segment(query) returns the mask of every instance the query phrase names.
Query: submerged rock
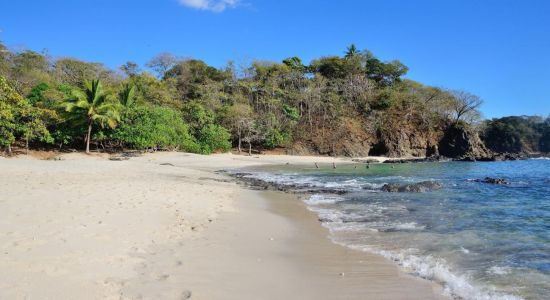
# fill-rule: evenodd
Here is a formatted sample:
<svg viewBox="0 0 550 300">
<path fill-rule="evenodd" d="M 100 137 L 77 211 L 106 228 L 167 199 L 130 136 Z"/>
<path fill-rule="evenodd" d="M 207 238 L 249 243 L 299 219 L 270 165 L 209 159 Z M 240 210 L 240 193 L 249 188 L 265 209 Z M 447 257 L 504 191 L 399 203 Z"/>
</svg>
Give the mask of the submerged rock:
<svg viewBox="0 0 550 300">
<path fill-rule="evenodd" d="M 331 194 L 342 195 L 350 192 L 343 188 L 336 188 L 322 187 L 316 186 L 309 184 L 293 184 L 285 183 L 271 182 L 256 178 L 252 177 L 253 173 L 235 173 L 229 175 L 233 177 L 239 179 L 238 183 L 241 183 L 252 189 L 259 190 L 272 190 L 292 193 L 307 194 L 311 194 L 315 193 L 320 194 Z"/>
<path fill-rule="evenodd" d="M 402 184 L 392 183 L 384 185 L 381 189 L 382 191 L 387 192 L 393 193 L 398 192 L 410 192 L 419 193 L 426 192 L 434 190 L 442 189 L 442 185 L 438 182 L 432 181 L 425 181 L 421 182 L 412 184 Z"/>
<path fill-rule="evenodd" d="M 489 184 L 504 185 L 508 185 L 511 183 L 505 179 L 501 178 L 495 178 L 487 177 L 483 179 L 479 179 L 473 180 L 476 182 Z"/>
</svg>

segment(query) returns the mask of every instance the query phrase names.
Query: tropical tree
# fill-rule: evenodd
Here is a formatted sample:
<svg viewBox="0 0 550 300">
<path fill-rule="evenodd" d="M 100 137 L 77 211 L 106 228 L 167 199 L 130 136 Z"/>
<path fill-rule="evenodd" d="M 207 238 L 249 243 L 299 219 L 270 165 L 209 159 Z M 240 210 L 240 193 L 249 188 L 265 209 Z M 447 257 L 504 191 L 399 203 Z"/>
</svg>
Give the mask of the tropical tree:
<svg viewBox="0 0 550 300">
<path fill-rule="evenodd" d="M 11 144 L 18 139 L 24 138 L 27 151 L 28 153 L 30 141 L 38 140 L 48 143 L 54 142 L 47 128 L 47 120 L 54 117 L 53 111 L 32 106 L 30 101 L 17 93 L 13 87 L 9 85 L 4 77 L 0 76 L 0 146 L 7 147 L 9 153 L 11 153 Z"/>
<path fill-rule="evenodd" d="M 356 44 L 351 44 L 351 45 L 347 47 L 347 50 L 345 54 L 345 58 L 352 58 L 358 55 L 360 53 L 355 45 Z"/>
<path fill-rule="evenodd" d="M 135 103 L 135 89 L 134 85 L 130 84 L 125 84 L 122 89 L 119 93 L 119 100 L 120 104 L 124 107 L 130 107 L 134 105 Z"/>
<path fill-rule="evenodd" d="M 116 103 L 110 101 L 109 96 L 104 90 L 100 80 L 93 80 L 93 81 L 85 83 L 85 90 L 73 90 L 72 95 L 64 104 L 66 112 L 70 114 L 70 118 L 77 122 L 86 122 L 87 130 L 85 138 L 86 149 L 86 153 L 90 153 L 90 142 L 92 135 L 92 130 L 94 125 L 98 125 L 103 128 L 107 126 L 111 128 L 115 128 L 120 119 Z"/>
</svg>

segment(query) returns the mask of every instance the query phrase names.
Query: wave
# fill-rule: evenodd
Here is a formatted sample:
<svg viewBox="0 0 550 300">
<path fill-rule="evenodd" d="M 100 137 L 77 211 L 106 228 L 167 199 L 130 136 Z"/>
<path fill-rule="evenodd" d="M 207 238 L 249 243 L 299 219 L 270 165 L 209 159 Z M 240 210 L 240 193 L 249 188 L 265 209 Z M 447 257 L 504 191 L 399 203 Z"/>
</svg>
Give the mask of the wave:
<svg viewBox="0 0 550 300">
<path fill-rule="evenodd" d="M 493 287 L 480 286 L 472 284 L 472 280 L 465 275 L 458 275 L 453 273 L 444 259 L 427 256 L 414 255 L 415 249 L 393 250 L 385 250 L 363 245 L 353 245 L 335 241 L 333 242 L 356 250 L 363 251 L 380 255 L 387 259 L 396 263 L 405 271 L 410 274 L 439 283 L 444 287 L 444 295 L 453 298 L 472 300 L 522 300 L 523 298 L 513 295 L 497 291 Z"/>
<path fill-rule="evenodd" d="M 537 157 L 535 158 L 530 158 L 530 160 L 550 160 L 550 157 Z"/>
<path fill-rule="evenodd" d="M 524 298 L 497 291 L 493 288 L 474 284 L 472 279 L 465 275 L 454 274 L 448 264 L 444 259 L 431 256 L 418 255 L 415 249 L 390 250 L 381 248 L 376 248 L 368 245 L 350 244 L 338 234 L 342 232 L 350 233 L 363 231 L 378 232 L 389 232 L 398 231 L 402 232 L 423 230 L 425 227 L 414 222 L 407 222 L 369 221 L 368 217 L 376 220 L 376 209 L 380 217 L 380 211 L 397 210 L 402 208 L 385 206 L 380 203 L 375 204 L 376 208 L 365 206 L 361 213 L 344 212 L 334 206 L 346 199 L 342 197 L 325 195 L 313 195 L 304 201 L 310 210 L 317 213 L 323 225 L 329 229 L 333 242 L 354 249 L 380 255 L 397 264 L 408 273 L 439 283 L 444 287 L 444 293 L 448 296 L 453 298 L 479 300 L 520 300 Z M 491 272 L 496 275 L 503 275 L 510 270 L 506 268 L 492 267 Z M 463 247 L 459 250 L 468 255 L 469 250 Z"/>
</svg>

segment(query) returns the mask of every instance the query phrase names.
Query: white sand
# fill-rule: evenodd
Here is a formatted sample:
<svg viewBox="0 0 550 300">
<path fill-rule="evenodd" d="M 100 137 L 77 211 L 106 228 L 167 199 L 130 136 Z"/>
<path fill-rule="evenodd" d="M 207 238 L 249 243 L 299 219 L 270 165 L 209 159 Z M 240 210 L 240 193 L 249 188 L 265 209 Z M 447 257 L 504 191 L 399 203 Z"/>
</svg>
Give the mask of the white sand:
<svg viewBox="0 0 550 300">
<path fill-rule="evenodd" d="M 310 163 L 328 164 L 341 163 L 348 160 L 330 158 L 275 156 L 248 157 L 227 154 L 204 156 L 176 153 L 158 153 L 123 161 L 109 161 L 104 158 L 76 154 L 64 155 L 62 161 L 47 161 L 28 158 L 0 159 L 0 299 L 186 299 L 190 294 L 192 299 L 421 299 L 438 298 L 439 290 L 434 284 L 400 273 L 395 266 L 376 256 L 349 250 L 331 243 L 326 238 L 327 234 L 300 202 L 282 195 L 284 202 L 265 199 L 262 193 L 245 190 L 212 171 L 261 164 Z"/>
</svg>

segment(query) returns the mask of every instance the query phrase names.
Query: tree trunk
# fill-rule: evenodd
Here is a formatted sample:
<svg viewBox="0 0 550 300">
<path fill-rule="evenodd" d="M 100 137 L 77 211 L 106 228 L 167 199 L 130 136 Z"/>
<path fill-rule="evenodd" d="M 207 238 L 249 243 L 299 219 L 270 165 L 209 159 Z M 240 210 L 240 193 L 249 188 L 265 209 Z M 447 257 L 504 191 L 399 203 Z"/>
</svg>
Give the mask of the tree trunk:
<svg viewBox="0 0 550 300">
<path fill-rule="evenodd" d="M 239 155 L 242 151 L 242 145 L 241 147 L 242 143 L 241 134 L 239 130 L 238 141 L 238 149 Z"/>
<path fill-rule="evenodd" d="M 25 140 L 26 144 L 26 155 L 28 155 L 29 151 L 29 140 L 28 135 Z"/>
<path fill-rule="evenodd" d="M 90 152 L 90 145 L 91 135 L 92 127 L 92 123 L 93 122 L 89 121 L 88 126 L 88 130 L 86 138 L 86 153 L 89 154 Z"/>
<path fill-rule="evenodd" d="M 252 154 L 252 151 L 251 142 L 248 143 L 249 149 L 248 148 L 249 156 L 253 155 Z"/>
<path fill-rule="evenodd" d="M 12 151 L 11 144 L 8 144 L 8 155 L 11 156 L 12 155 Z"/>
</svg>

